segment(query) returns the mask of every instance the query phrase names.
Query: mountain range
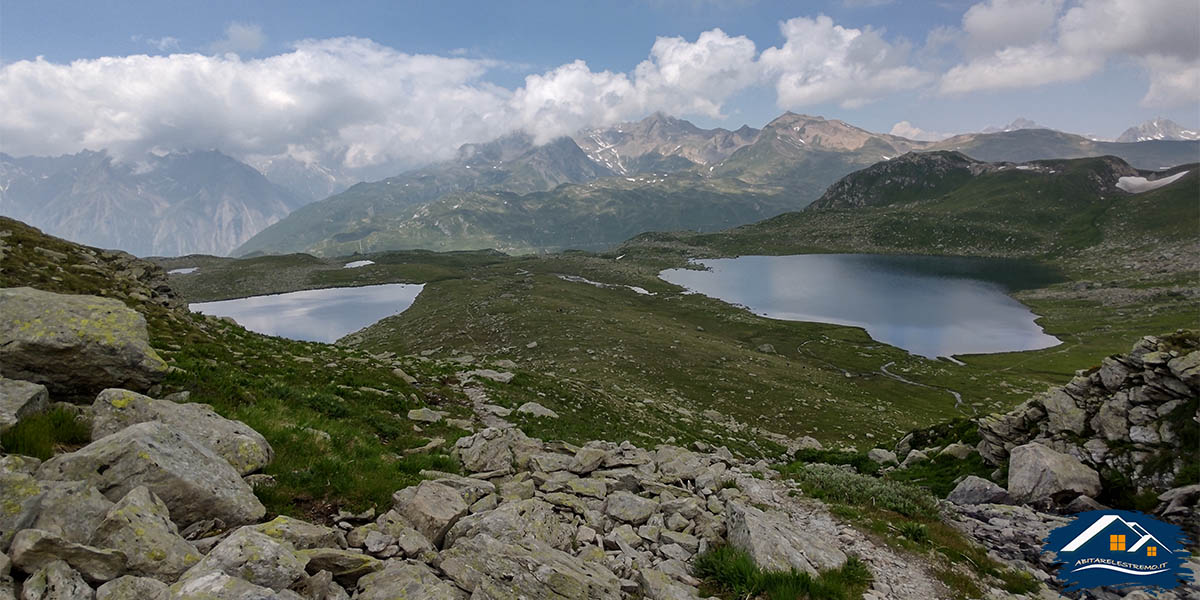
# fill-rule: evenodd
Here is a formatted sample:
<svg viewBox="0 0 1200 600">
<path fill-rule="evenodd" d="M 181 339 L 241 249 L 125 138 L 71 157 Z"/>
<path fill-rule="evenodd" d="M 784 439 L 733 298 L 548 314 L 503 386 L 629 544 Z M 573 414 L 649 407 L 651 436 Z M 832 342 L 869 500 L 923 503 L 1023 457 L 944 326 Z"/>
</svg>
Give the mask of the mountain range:
<svg viewBox="0 0 1200 600">
<path fill-rule="evenodd" d="M 201 253 L 224 255 L 262 229 L 279 220 L 303 203 L 298 196 L 270 182 L 256 169 L 216 151 L 199 151 L 147 156 L 137 162 L 117 161 L 106 152 L 83 151 L 72 156 L 15 158 L 0 153 L 0 214 L 28 222 L 52 234 L 99 247 L 122 249 L 141 256 Z"/>
<path fill-rule="evenodd" d="M 1117 142 L 1127 143 L 1156 140 L 1200 140 L 1200 131 L 1186 129 L 1169 119 L 1153 119 L 1137 126 L 1131 127 L 1125 131 L 1117 138 Z"/>
<path fill-rule="evenodd" d="M 788 113 L 757 130 L 746 127 L 735 131 L 699 128 L 688 122 L 657 113 L 638 122 L 586 130 L 537 147 L 525 136 L 513 135 L 489 143 L 464 145 L 456 158 L 378 182 L 358 184 L 347 191 L 301 209 L 247 241 L 235 254 L 306 252 L 326 256 L 399 249 L 461 250 L 488 248 L 517 253 L 568 249 L 603 249 L 646 230 L 714 231 L 805 208 L 842 176 L 913 151 L 957 151 L 981 161 L 1027 162 L 1032 160 L 1114 155 L 1140 168 L 1157 169 L 1197 160 L 1200 144 L 1182 141 L 1102 142 L 1017 121 L 1005 131 L 959 135 L 939 142 L 923 142 L 869 131 L 838 120 Z"/>
<path fill-rule="evenodd" d="M 538 146 L 527 134 L 514 133 L 486 143 L 464 144 L 453 158 L 376 181 L 353 184 L 356 173 L 293 158 L 247 158 L 248 165 L 216 151 L 184 152 L 119 161 L 103 151 L 49 158 L 0 156 L 0 213 L 24 220 L 53 234 L 144 255 L 229 254 L 307 252 L 326 255 L 408 248 L 447 250 L 494 248 L 517 253 L 577 248 L 598 250 L 650 230 L 716 231 L 804 208 L 844 175 L 913 151 L 958 151 L 976 160 L 1021 162 L 1040 159 L 1115 155 L 1140 168 L 1159 169 L 1200 159 L 1200 143 L 1170 139 L 1195 134 L 1165 120 L 1151 121 L 1125 133 L 1143 141 L 1113 143 L 1047 129 L 1023 118 L 990 133 L 963 134 L 932 143 L 876 133 L 834 119 L 786 113 L 761 128 L 704 129 L 660 112 L 639 121 L 583 130 Z"/>
</svg>

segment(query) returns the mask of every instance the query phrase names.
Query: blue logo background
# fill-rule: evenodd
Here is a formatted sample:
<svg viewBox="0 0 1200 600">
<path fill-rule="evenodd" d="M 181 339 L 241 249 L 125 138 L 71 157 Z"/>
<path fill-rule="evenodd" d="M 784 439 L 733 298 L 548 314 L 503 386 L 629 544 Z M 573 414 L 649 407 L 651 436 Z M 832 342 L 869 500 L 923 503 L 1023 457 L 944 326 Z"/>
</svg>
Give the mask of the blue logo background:
<svg viewBox="0 0 1200 600">
<path fill-rule="evenodd" d="M 1143 513 L 1131 511 L 1105 510 L 1078 513 L 1072 522 L 1051 531 L 1044 541 L 1043 552 L 1054 554 L 1060 564 L 1057 577 L 1066 585 L 1064 592 L 1070 592 L 1101 586 L 1123 587 L 1150 586 L 1163 589 L 1171 589 L 1192 580 L 1191 572 L 1183 566 L 1190 555 L 1187 536 L 1178 526 L 1156 520 Z"/>
</svg>

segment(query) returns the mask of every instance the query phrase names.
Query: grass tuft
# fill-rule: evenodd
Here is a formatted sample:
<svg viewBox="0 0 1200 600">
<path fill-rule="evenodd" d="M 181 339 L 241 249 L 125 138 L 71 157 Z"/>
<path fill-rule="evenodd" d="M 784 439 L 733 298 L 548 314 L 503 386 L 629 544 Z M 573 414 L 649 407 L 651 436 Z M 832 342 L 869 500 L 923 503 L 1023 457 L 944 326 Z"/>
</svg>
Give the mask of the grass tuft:
<svg viewBox="0 0 1200 600">
<path fill-rule="evenodd" d="M 707 588 L 725 598 L 747 598 L 763 596 L 769 600 L 840 600 L 859 597 L 871 581 L 871 575 L 866 565 L 856 557 L 850 556 L 845 565 L 837 569 L 823 572 L 814 577 L 808 573 L 795 570 L 785 571 L 766 571 L 761 569 L 745 551 L 729 546 L 718 546 L 696 557 L 693 569 L 696 575 L 704 580 Z"/>
<path fill-rule="evenodd" d="M 90 440 L 90 431 L 87 423 L 78 419 L 74 411 L 61 407 L 57 407 L 24 419 L 11 429 L 0 435 L 0 445 L 6 453 L 23 455 L 45 460 L 53 456 L 57 449 L 65 449 L 87 444 Z"/>
</svg>

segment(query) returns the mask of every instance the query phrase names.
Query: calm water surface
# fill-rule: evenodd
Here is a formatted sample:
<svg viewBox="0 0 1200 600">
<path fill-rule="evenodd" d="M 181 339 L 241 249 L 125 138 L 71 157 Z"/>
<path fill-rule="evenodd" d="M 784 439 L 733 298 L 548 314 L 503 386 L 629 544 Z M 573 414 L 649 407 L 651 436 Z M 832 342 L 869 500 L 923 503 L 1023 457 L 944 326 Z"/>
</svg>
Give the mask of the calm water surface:
<svg viewBox="0 0 1200 600">
<path fill-rule="evenodd" d="M 749 256 L 698 261 L 708 270 L 672 269 L 661 272 L 662 279 L 701 294 L 743 306 L 760 315 L 785 320 L 823 322 L 864 328 L 875 339 L 925 357 L 1031 350 L 1058 345 L 1060 341 L 1045 333 L 1035 322 L 1036 315 L 1006 292 L 1041 285 L 1057 280 L 1056 274 L 1042 266 L 1022 261 L 920 256 L 846 255 Z"/>
<path fill-rule="evenodd" d="M 210 315 L 231 317 L 248 329 L 265 334 L 299 340 L 331 343 L 344 336 L 368 326 L 384 318 L 401 312 L 409 307 L 423 288 L 423 284 L 385 284 L 357 287 L 328 288 L 213 302 L 195 303 L 188 305 L 192 311 Z"/>
</svg>

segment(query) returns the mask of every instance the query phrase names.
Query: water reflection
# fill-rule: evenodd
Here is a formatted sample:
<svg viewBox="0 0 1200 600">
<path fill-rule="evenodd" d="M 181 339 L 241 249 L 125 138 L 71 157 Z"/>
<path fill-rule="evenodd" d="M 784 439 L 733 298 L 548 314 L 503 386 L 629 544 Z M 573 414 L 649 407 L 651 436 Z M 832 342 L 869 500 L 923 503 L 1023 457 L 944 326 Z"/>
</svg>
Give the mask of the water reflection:
<svg viewBox="0 0 1200 600">
<path fill-rule="evenodd" d="M 423 284 L 385 284 L 357 287 L 330 288 L 212 302 L 189 304 L 192 311 L 210 315 L 231 317 L 248 329 L 264 334 L 300 340 L 332 343 L 341 337 L 370 325 L 384 318 L 401 312 L 409 307 L 423 288 Z"/>
<path fill-rule="evenodd" d="M 875 339 L 926 357 L 1039 349 L 1059 344 L 1059 340 L 1042 332 L 1030 310 L 1006 294 L 1006 290 L 1041 285 L 1055 279 L 1055 274 L 1030 263 L 962 258 L 860 255 L 802 255 L 794 256 L 750 256 L 700 261 L 709 270 L 670 269 L 659 274 L 664 280 L 706 295 L 747 307 L 757 314 L 783 320 L 812 321 L 862 327 Z"/>
</svg>

